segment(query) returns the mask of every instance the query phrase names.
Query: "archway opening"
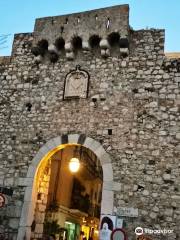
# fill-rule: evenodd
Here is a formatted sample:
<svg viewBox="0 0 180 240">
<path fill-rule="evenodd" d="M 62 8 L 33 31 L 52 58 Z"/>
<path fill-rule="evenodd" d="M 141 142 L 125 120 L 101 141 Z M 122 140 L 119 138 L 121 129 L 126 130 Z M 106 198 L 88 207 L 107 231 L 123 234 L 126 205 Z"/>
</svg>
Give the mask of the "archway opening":
<svg viewBox="0 0 180 240">
<path fill-rule="evenodd" d="M 90 149 L 78 144 L 64 144 L 63 147 L 48 158 L 42 161 L 38 169 L 35 180 L 36 194 L 36 198 L 34 218 L 31 228 L 31 239 L 41 239 L 43 235 L 55 234 L 59 240 L 76 240 L 82 237 L 88 239 L 91 237 L 96 240 L 98 237 L 99 222 L 101 209 L 102 187 L 103 181 L 103 176 L 102 167 L 98 158 Z M 70 162 L 73 157 L 79 160 L 80 166 L 77 172 L 72 172 L 69 167 Z"/>
<path fill-rule="evenodd" d="M 78 36 L 74 36 L 71 41 L 73 48 L 74 52 L 76 52 L 80 50 L 82 50 L 82 38 Z"/>
<path fill-rule="evenodd" d="M 40 55 L 43 56 L 47 53 L 48 49 L 48 45 L 49 45 L 48 41 L 45 39 L 40 40 L 37 44 L 37 47 L 39 50 Z"/>
<path fill-rule="evenodd" d="M 109 44 L 111 48 L 110 51 L 111 51 L 111 55 L 115 57 L 116 56 L 117 58 L 119 51 L 119 44 L 120 36 L 118 32 L 113 32 L 109 34 L 107 39 L 108 39 Z"/>
<path fill-rule="evenodd" d="M 60 51 L 64 50 L 65 44 L 65 40 L 61 37 L 59 38 L 57 38 L 55 42 L 55 44 L 56 48 Z"/>
<path fill-rule="evenodd" d="M 90 36 L 89 40 L 89 44 L 92 49 L 94 49 L 97 48 L 95 49 L 99 48 L 99 44 L 101 39 L 98 35 L 94 35 Z"/>
<path fill-rule="evenodd" d="M 120 36 L 118 32 L 112 32 L 112 33 L 108 35 L 108 41 L 111 47 L 115 47 L 118 46 L 119 48 L 119 42 Z"/>
</svg>

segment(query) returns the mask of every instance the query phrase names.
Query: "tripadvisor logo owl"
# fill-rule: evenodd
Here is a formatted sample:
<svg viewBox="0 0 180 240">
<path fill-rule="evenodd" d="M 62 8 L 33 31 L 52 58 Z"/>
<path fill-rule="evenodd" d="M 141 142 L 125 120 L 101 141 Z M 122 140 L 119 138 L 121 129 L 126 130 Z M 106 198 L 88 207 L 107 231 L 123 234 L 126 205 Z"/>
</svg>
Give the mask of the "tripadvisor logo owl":
<svg viewBox="0 0 180 240">
<path fill-rule="evenodd" d="M 138 226 L 135 230 L 135 234 L 139 236 L 140 235 L 142 235 L 144 231 L 143 232 L 143 228 L 139 227 Z"/>
</svg>

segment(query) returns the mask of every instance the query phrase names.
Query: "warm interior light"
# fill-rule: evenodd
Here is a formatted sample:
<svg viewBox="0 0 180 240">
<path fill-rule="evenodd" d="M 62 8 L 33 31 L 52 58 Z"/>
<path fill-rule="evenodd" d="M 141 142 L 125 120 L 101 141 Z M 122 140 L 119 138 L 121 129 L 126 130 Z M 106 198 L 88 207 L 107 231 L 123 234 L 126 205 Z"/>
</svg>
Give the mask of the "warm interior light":
<svg viewBox="0 0 180 240">
<path fill-rule="evenodd" d="M 72 223 L 68 221 L 65 221 L 66 224 L 71 225 Z"/>
<path fill-rule="evenodd" d="M 83 218 L 83 223 L 86 223 L 87 222 L 85 218 Z"/>
<path fill-rule="evenodd" d="M 96 230 L 93 232 L 98 235 L 100 233 L 98 232 L 100 231 Z"/>
<path fill-rule="evenodd" d="M 80 167 L 80 164 L 79 159 L 75 158 L 71 158 L 71 159 L 69 163 L 69 167 L 70 171 L 74 173 L 78 171 Z"/>
</svg>

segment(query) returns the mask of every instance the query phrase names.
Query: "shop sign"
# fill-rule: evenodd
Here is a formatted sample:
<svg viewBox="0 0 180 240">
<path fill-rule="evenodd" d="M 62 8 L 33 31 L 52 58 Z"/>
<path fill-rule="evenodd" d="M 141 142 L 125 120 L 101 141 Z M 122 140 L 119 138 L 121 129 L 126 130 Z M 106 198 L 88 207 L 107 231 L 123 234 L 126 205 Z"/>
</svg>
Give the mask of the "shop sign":
<svg viewBox="0 0 180 240">
<path fill-rule="evenodd" d="M 123 226 L 123 219 L 119 218 L 117 218 L 116 228 L 122 228 Z"/>
<path fill-rule="evenodd" d="M 138 217 L 138 209 L 136 208 L 129 208 L 125 207 L 121 207 L 117 209 L 117 215 L 119 216 L 134 217 Z"/>
</svg>

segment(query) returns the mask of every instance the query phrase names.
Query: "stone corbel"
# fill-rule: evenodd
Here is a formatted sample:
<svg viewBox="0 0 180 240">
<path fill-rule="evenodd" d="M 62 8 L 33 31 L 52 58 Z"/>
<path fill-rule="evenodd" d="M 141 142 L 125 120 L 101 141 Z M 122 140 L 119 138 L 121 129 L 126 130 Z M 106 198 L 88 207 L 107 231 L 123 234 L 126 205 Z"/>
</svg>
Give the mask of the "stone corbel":
<svg viewBox="0 0 180 240">
<path fill-rule="evenodd" d="M 100 48 L 102 49 L 106 49 L 110 48 L 110 46 L 107 39 L 102 39 L 100 42 Z"/>
<path fill-rule="evenodd" d="M 110 50 L 108 49 L 101 49 L 101 56 L 104 57 L 109 57 L 110 55 Z"/>
<path fill-rule="evenodd" d="M 110 55 L 110 47 L 109 43 L 107 39 L 103 39 L 100 41 L 101 55 L 101 56 L 105 57 L 109 57 Z"/>
<path fill-rule="evenodd" d="M 50 44 L 48 48 L 50 61 L 54 63 L 58 60 L 59 56 L 59 55 L 58 51 L 55 45 L 51 44 L 51 46 Z"/>
<path fill-rule="evenodd" d="M 69 42 L 65 44 L 65 48 L 66 52 L 70 52 L 73 51 L 73 47 L 71 43 Z"/>
<path fill-rule="evenodd" d="M 127 36 L 126 35 L 122 35 L 120 39 L 120 53 L 124 56 L 128 56 L 129 54 L 129 41 Z"/>
<path fill-rule="evenodd" d="M 74 52 L 66 52 L 66 58 L 69 60 L 73 60 L 74 58 Z"/>
<path fill-rule="evenodd" d="M 41 55 L 39 55 L 35 57 L 34 58 L 35 63 L 39 63 L 38 64 L 42 62 L 43 58 Z"/>
<path fill-rule="evenodd" d="M 58 55 L 58 51 L 55 45 L 53 44 L 52 44 L 48 46 L 48 51 L 51 52 L 52 52 Z"/>
<path fill-rule="evenodd" d="M 84 51 L 89 51 L 90 49 L 89 42 L 87 41 L 83 41 L 82 43 L 82 47 Z"/>
<path fill-rule="evenodd" d="M 69 42 L 65 44 L 66 58 L 69 60 L 73 60 L 74 58 L 73 46 L 71 46 L 73 45 Z"/>
<path fill-rule="evenodd" d="M 120 53 L 124 56 L 128 56 L 129 54 L 129 49 L 127 48 L 120 48 Z"/>
</svg>

